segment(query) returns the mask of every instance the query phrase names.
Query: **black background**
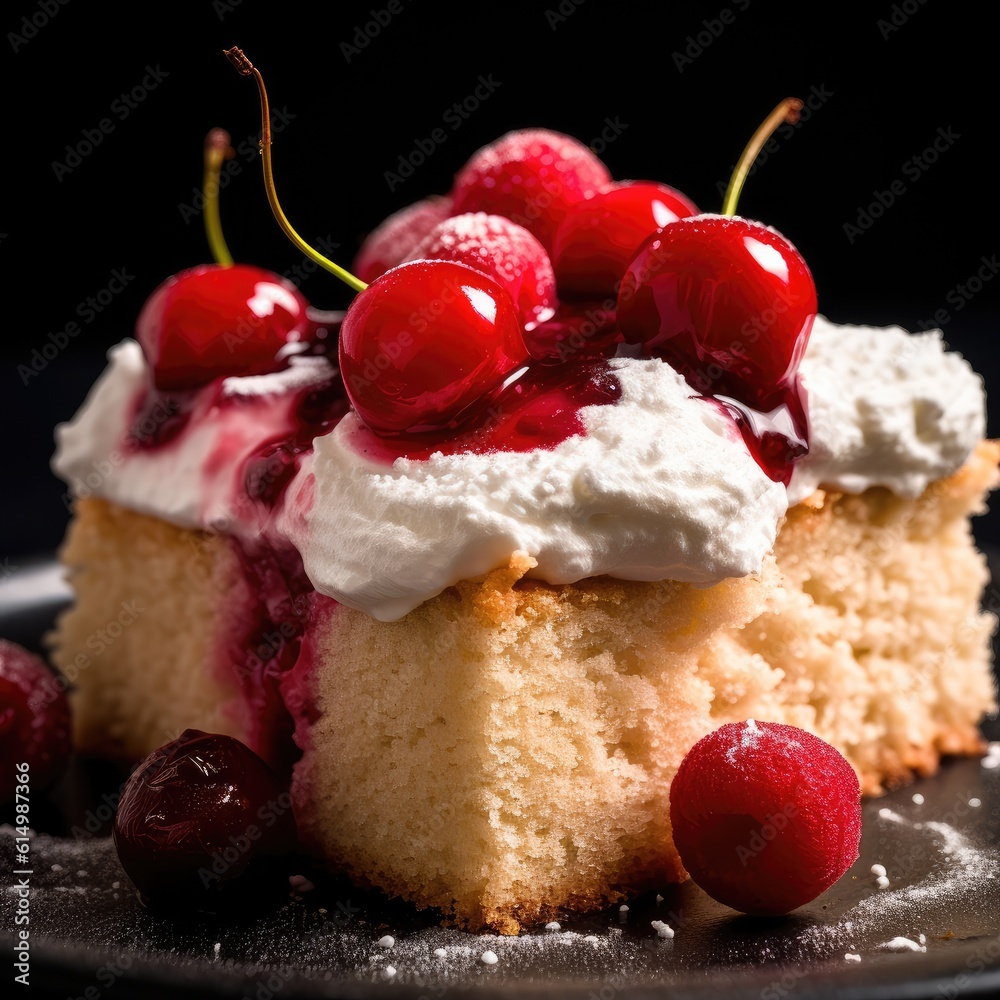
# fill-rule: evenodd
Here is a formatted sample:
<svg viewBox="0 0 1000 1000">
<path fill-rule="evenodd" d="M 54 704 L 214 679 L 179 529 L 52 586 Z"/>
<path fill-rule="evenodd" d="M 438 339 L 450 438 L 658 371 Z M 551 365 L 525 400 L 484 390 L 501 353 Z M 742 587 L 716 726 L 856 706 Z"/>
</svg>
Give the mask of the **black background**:
<svg viewBox="0 0 1000 1000">
<path fill-rule="evenodd" d="M 752 131 L 783 96 L 811 98 L 808 118 L 778 142 L 747 183 L 739 211 L 775 226 L 797 245 L 814 271 L 821 311 L 836 321 L 927 326 L 936 312 L 947 339 L 994 387 L 998 380 L 995 340 L 1000 280 L 986 282 L 970 299 L 957 290 L 997 253 L 994 54 L 990 26 L 969 6 L 937 0 L 871 3 L 844 13 L 832 5 L 768 5 L 759 0 L 673 5 L 671 10 L 603 0 L 457 8 L 413 0 L 377 0 L 311 6 L 250 0 L 166 5 L 17 0 L 0 14 L 0 64 L 5 75 L 4 212 L 0 225 L 5 304 L 0 420 L 8 458 L 0 518 L 0 563 L 56 547 L 67 519 L 62 486 L 48 471 L 53 426 L 76 411 L 111 345 L 128 335 L 145 297 L 169 274 L 210 258 L 199 216 L 190 210 L 201 179 L 201 141 L 213 125 L 232 133 L 240 168 L 221 195 L 227 240 L 236 259 L 287 272 L 303 260 L 270 218 L 254 148 L 259 125 L 255 86 L 232 70 L 220 50 L 238 43 L 263 71 L 274 106 L 288 122 L 274 140 L 275 173 L 285 210 L 304 237 L 340 246 L 330 254 L 348 266 L 362 236 L 390 212 L 448 185 L 473 151 L 512 128 L 544 125 L 596 144 L 615 178 L 656 178 L 682 189 L 705 211 L 718 211 L 728 173 Z M 318 307 L 344 307 L 351 292 L 329 274 L 309 275 L 302 290 Z M 391 185 L 386 176 L 437 128 L 447 135 L 405 181 Z M 72 320 L 83 330 L 36 375 L 25 379 L 25 366 Z M 109 285 L 115 270 L 131 278 L 90 323 L 77 310 Z M 904 189 L 868 228 L 845 232 L 892 182 Z M 493 92 L 454 129 L 449 109 L 473 95 L 481 77 L 494 81 Z M 68 171 L 54 167 L 107 118 L 102 141 Z M 924 170 L 915 161 L 937 138 L 943 149 Z M 998 521 L 988 517 L 978 524 L 983 540 L 996 540 Z M 148 85 L 134 109 L 120 97 Z"/>
</svg>

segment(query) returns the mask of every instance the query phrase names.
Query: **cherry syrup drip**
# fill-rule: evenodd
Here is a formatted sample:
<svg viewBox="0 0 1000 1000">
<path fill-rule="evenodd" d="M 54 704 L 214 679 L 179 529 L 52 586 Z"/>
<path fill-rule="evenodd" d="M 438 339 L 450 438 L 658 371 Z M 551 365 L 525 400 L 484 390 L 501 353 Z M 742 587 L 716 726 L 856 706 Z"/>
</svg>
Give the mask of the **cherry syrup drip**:
<svg viewBox="0 0 1000 1000">
<path fill-rule="evenodd" d="M 734 398 L 720 395 L 701 397 L 714 404 L 734 420 L 752 457 L 769 478 L 786 486 L 789 484 L 796 461 L 808 453 L 808 436 L 806 419 L 800 395 L 796 392 L 787 395 L 768 411 L 758 410 Z"/>
<path fill-rule="evenodd" d="M 623 340 L 616 324 L 615 298 L 604 297 L 569 301 L 560 301 L 553 317 L 526 326 L 524 336 L 525 342 L 533 358 L 546 363 L 560 363 L 583 358 L 605 358 L 613 356 L 618 345 Z"/>
<path fill-rule="evenodd" d="M 572 436 L 586 433 L 580 410 L 586 406 L 615 404 L 621 397 L 621 384 L 606 360 L 590 358 L 557 366 L 531 364 L 519 370 L 488 400 L 480 400 L 473 416 L 442 432 L 401 435 L 395 438 L 381 436 L 362 426 L 352 433 L 353 444 L 358 452 L 387 465 L 400 458 L 423 461 L 436 453 L 451 455 L 460 453 L 527 452 L 536 449 L 551 449 Z"/>
<path fill-rule="evenodd" d="M 129 446 L 137 450 L 152 451 L 168 445 L 188 426 L 198 395 L 198 390 L 162 391 L 151 385 L 138 397 L 126 437 Z"/>
</svg>

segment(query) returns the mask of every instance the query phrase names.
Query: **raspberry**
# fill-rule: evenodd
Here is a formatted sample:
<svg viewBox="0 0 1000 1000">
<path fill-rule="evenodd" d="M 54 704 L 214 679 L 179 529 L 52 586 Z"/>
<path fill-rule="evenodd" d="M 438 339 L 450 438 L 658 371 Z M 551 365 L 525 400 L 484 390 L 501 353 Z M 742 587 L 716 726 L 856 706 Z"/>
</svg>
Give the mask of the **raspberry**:
<svg viewBox="0 0 1000 1000">
<path fill-rule="evenodd" d="M 466 264 L 493 278 L 511 294 L 523 323 L 534 323 L 541 319 L 548 319 L 554 314 L 556 302 L 555 278 L 549 257 L 537 239 L 528 231 L 505 217 L 483 213 L 467 213 L 449 218 L 438 224 L 407 256 L 407 260 L 424 259 L 448 260 Z"/>
<path fill-rule="evenodd" d="M 767 916 L 783 915 L 815 898 L 840 878 L 857 858 L 861 831 L 860 785 L 852 767 L 837 750 L 819 738 L 794 726 L 750 720 L 727 724 L 697 742 L 683 760 L 670 788 L 670 812 L 674 842 L 682 862 L 698 885 L 716 900 L 748 914 Z"/>
<path fill-rule="evenodd" d="M 452 202 L 450 198 L 439 196 L 430 196 L 403 208 L 389 216 L 366 237 L 354 261 L 353 273 L 364 282 L 369 283 L 390 268 L 406 260 L 411 250 L 439 223 L 451 215 Z"/>
<path fill-rule="evenodd" d="M 15 782 L 27 781 L 33 790 L 41 791 L 53 783 L 67 767 L 71 749 L 71 716 L 66 684 L 50 670 L 41 658 L 13 642 L 0 639 L 0 764 L 3 770 L 3 782 L 0 786 L 0 804 L 13 801 Z M 17 764 L 29 764 L 28 773 L 17 769 Z"/>
<path fill-rule="evenodd" d="M 570 206 L 594 194 L 611 180 L 606 167 L 589 148 L 571 137 L 545 129 L 527 129 L 508 133 L 475 153 L 457 175 L 453 186 L 454 214 L 483 211 L 504 216 L 531 231 L 550 254 L 557 226 Z"/>
</svg>

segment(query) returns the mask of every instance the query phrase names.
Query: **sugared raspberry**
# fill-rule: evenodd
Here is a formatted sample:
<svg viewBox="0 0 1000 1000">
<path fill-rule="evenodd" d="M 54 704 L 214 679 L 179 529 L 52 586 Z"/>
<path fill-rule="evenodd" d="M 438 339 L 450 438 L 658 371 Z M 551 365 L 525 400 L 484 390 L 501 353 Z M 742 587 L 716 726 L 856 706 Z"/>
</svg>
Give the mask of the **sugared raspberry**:
<svg viewBox="0 0 1000 1000">
<path fill-rule="evenodd" d="M 478 212 L 453 216 L 439 223 L 408 255 L 407 260 L 424 259 L 448 260 L 466 264 L 493 278 L 510 293 L 523 323 L 533 323 L 553 316 L 556 304 L 556 292 L 553 268 L 545 249 L 529 231 L 504 217 Z"/>
<path fill-rule="evenodd" d="M 52 783 L 66 767 L 71 749 L 71 718 L 65 682 L 48 668 L 41 658 L 13 642 L 0 639 L 0 767 L 4 775 L 0 787 L 0 803 L 13 802 L 15 784 L 27 784 L 32 792 L 40 792 Z"/>
<path fill-rule="evenodd" d="M 353 273 L 364 282 L 369 283 L 390 268 L 406 260 L 412 248 L 440 222 L 449 217 L 452 209 L 451 197 L 430 196 L 403 208 L 389 216 L 366 237 L 354 261 Z"/>
<path fill-rule="evenodd" d="M 587 146 L 564 134 L 544 129 L 526 129 L 508 133 L 475 153 L 457 175 L 452 190 L 455 214 L 481 211 L 505 216 L 533 233 L 550 254 L 557 226 L 570 206 L 591 195 L 611 180 L 608 169 Z"/>
<path fill-rule="evenodd" d="M 670 789 L 670 813 L 674 841 L 682 862 L 698 885 L 716 900 L 743 912 L 756 915 L 782 915 L 810 901 L 838 880 L 857 858 L 861 831 L 860 787 L 856 774 L 845 758 L 824 740 L 794 726 L 752 720 L 727 724 L 697 742 L 684 758 Z"/>
</svg>

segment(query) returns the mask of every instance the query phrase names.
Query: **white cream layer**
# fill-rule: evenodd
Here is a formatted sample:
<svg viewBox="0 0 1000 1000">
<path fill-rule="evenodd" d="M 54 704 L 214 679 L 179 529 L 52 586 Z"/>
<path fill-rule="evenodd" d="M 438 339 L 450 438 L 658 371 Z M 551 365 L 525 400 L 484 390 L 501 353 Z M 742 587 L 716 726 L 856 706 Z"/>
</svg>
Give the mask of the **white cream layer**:
<svg viewBox="0 0 1000 1000">
<path fill-rule="evenodd" d="M 623 392 L 617 405 L 594 405 L 580 411 L 587 435 L 571 437 L 551 449 L 483 454 L 434 455 L 423 461 L 398 459 L 390 469 L 360 456 L 350 443 L 357 418 L 351 413 L 332 432 L 315 440 L 311 471 L 306 463 L 288 497 L 281 527 L 303 555 L 306 571 L 319 591 L 382 620 L 394 620 L 457 581 L 479 577 L 507 561 L 513 551 L 523 551 L 538 561 L 532 575 L 559 585 L 603 574 L 630 580 L 672 579 L 705 585 L 759 571 L 787 505 L 784 487 L 770 480 L 751 457 L 731 420 L 712 404 L 693 397 L 683 377 L 661 361 L 612 361 Z"/>
<path fill-rule="evenodd" d="M 710 404 L 693 398 L 683 379 L 662 361 L 615 360 L 623 397 L 617 405 L 586 407 L 581 414 L 588 432 L 548 449 L 525 453 L 436 455 L 425 461 L 398 460 L 390 467 L 374 463 L 348 444 L 356 419 L 351 413 L 304 457 L 275 521 L 246 497 L 241 480 L 245 458 L 290 427 L 296 388 L 329 378 L 330 368 L 322 359 L 304 358 L 277 375 L 226 379 L 221 392 L 231 400 L 246 398 L 248 406 L 216 406 L 217 393 L 199 398 L 189 425 L 169 444 L 147 452 L 137 447 L 128 434 L 147 375 L 139 345 L 128 340 L 111 351 L 107 369 L 72 422 L 58 428 L 54 469 L 78 496 L 96 495 L 180 525 L 247 534 L 276 530 L 297 546 L 315 589 L 381 619 L 397 618 L 457 581 L 486 574 L 519 549 L 535 558 L 537 578 L 564 584 L 600 574 L 636 580 L 675 579 L 704 585 L 758 571 L 788 504 L 798 502 L 820 485 L 855 493 L 879 485 L 909 497 L 960 467 L 986 431 L 983 383 L 960 356 L 946 352 L 939 332 L 911 335 L 901 329 L 837 326 L 818 316 L 801 369 L 808 396 L 812 450 L 796 469 L 788 491 L 767 478 L 752 459 L 731 422 Z"/>
</svg>

